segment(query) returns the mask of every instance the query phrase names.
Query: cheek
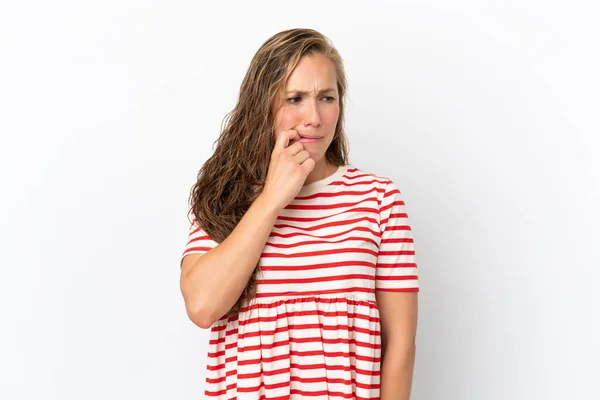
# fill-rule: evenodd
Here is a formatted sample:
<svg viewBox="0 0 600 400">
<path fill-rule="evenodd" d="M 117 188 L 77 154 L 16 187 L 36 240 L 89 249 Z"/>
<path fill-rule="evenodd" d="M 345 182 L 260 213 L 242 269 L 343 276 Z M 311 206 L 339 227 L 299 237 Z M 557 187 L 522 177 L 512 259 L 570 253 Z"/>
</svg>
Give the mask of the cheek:
<svg viewBox="0 0 600 400">
<path fill-rule="evenodd" d="M 282 131 L 292 129 L 298 126 L 302 122 L 302 118 L 300 113 L 288 110 L 280 110 L 277 114 L 275 118 L 275 136 L 277 141 Z"/>
<path fill-rule="evenodd" d="M 297 110 L 286 108 L 281 111 L 279 118 L 280 121 L 278 126 L 282 129 L 289 129 L 301 123 L 302 121 L 302 113 Z"/>
<path fill-rule="evenodd" d="M 299 122 L 296 122 L 297 116 L 294 115 L 287 110 L 280 109 L 275 116 L 275 136 L 277 141 L 282 131 L 286 130 L 291 129 L 299 124 Z"/>
<path fill-rule="evenodd" d="M 338 106 L 327 109 L 325 114 L 324 116 L 328 121 L 330 123 L 334 123 L 337 121 L 339 114 L 339 104 Z"/>
</svg>

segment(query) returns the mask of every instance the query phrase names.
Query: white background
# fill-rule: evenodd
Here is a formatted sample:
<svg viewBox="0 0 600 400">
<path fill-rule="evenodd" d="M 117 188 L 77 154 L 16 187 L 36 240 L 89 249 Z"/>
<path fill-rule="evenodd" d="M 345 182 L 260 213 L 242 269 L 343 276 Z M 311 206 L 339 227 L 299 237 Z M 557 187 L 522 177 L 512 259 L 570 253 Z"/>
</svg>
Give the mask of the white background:
<svg viewBox="0 0 600 400">
<path fill-rule="evenodd" d="M 491 400 L 520 399 L 599 399 L 600 165 L 598 1 L 336 1 L 205 3 L 198 1 L 118 1 L 94 2 L 70 1 L 3 1 L 0 7 L 1 256 L 0 295 L 0 399 L 201 399 L 208 334 L 187 319 L 179 287 L 179 258 L 187 239 L 188 194 L 199 168 L 211 153 L 225 114 L 233 108 L 241 81 L 255 51 L 272 34 L 294 27 L 313 27 L 332 39 L 344 59 L 350 85 L 346 124 L 352 165 L 396 180 L 405 198 L 415 237 L 421 282 L 418 346 L 413 399 Z"/>
</svg>

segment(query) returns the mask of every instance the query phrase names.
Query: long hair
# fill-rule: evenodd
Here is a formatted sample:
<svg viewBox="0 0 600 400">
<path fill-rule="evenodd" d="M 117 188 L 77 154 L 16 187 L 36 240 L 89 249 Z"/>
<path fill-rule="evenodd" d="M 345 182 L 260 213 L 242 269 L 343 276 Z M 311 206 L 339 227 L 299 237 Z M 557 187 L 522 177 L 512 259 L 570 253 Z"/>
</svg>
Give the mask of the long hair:
<svg viewBox="0 0 600 400">
<path fill-rule="evenodd" d="M 334 165 L 346 165 L 348 160 L 348 144 L 344 129 L 344 102 L 347 84 L 342 58 L 327 37 L 312 29 L 290 29 L 278 33 L 265 41 L 255 54 L 241 85 L 237 105 L 224 117 L 225 125 L 218 139 L 213 153 L 200 169 L 197 175 L 197 182 L 192 186 L 189 203 L 196 221 L 215 242 L 221 243 L 232 231 L 262 191 L 276 139 L 274 122 L 275 108 L 292 72 L 302 57 L 320 53 L 330 60 L 335 67 L 339 97 L 339 116 L 333 139 L 325 154 L 326 163 Z M 235 314 L 256 295 L 256 288 L 260 267 L 258 262 L 253 273 L 240 297 L 227 314 Z"/>
</svg>

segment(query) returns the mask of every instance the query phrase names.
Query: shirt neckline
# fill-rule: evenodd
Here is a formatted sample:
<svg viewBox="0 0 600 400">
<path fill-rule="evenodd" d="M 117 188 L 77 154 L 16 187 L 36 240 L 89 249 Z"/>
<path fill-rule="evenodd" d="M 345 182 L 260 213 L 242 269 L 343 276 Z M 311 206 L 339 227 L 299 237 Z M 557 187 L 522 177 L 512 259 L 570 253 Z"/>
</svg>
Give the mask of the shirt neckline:
<svg viewBox="0 0 600 400">
<path fill-rule="evenodd" d="M 298 196 L 301 196 L 328 185 L 342 176 L 347 170 L 349 166 L 348 164 L 344 165 L 340 165 L 334 173 L 324 178 L 303 186 L 298 193 Z"/>
</svg>

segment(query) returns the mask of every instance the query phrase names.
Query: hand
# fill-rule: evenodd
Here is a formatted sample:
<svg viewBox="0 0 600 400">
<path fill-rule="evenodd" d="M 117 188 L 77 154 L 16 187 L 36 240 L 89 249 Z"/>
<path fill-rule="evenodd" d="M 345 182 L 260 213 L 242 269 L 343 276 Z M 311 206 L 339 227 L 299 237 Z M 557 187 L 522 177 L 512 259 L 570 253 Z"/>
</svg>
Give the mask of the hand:
<svg viewBox="0 0 600 400">
<path fill-rule="evenodd" d="M 274 203 L 274 205 L 282 209 L 290 203 L 298 193 L 302 187 L 308 176 L 315 166 L 315 161 L 311 158 L 309 152 L 304 150 L 304 146 L 300 141 L 300 136 L 296 130 L 291 129 L 281 132 L 273 150 L 263 191 L 261 195 L 268 197 L 269 201 Z M 290 145 L 288 144 L 292 141 L 297 141 Z"/>
</svg>

